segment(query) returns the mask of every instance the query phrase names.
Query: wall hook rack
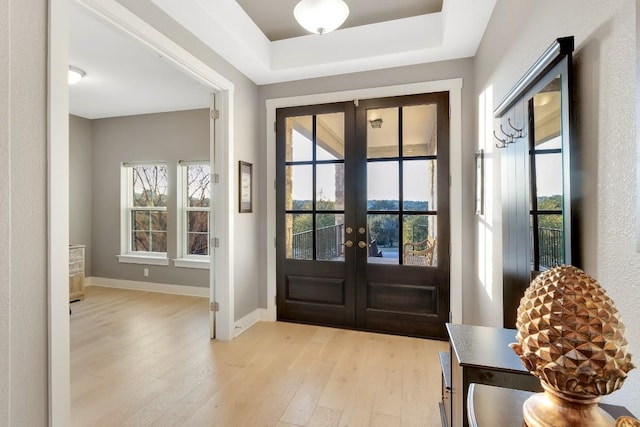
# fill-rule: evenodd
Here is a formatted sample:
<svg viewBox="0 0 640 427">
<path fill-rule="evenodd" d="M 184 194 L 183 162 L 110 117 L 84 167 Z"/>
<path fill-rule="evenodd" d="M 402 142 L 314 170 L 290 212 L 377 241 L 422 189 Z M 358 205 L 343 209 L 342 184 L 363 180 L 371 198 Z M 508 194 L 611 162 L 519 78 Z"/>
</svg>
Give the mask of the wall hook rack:
<svg viewBox="0 0 640 427">
<path fill-rule="evenodd" d="M 499 148 L 506 148 L 507 144 L 509 143 L 507 139 L 503 139 L 497 136 L 495 129 L 493 132 L 494 137 L 500 142 L 498 143 L 496 143 L 496 147 Z"/>
<path fill-rule="evenodd" d="M 526 135 L 524 132 L 524 126 L 521 128 L 516 128 L 512 123 L 510 118 L 508 118 L 507 121 L 510 127 L 516 132 L 513 136 L 517 139 L 526 137 Z"/>
<path fill-rule="evenodd" d="M 500 144 L 496 144 L 497 149 L 498 148 L 505 148 L 507 145 L 515 142 L 515 138 L 516 134 L 514 133 L 507 133 L 504 129 L 503 124 L 500 124 L 500 129 L 505 138 L 504 139 L 500 137 L 497 135 L 495 129 L 493 132 L 495 138 L 499 141 L 500 141 Z"/>
</svg>

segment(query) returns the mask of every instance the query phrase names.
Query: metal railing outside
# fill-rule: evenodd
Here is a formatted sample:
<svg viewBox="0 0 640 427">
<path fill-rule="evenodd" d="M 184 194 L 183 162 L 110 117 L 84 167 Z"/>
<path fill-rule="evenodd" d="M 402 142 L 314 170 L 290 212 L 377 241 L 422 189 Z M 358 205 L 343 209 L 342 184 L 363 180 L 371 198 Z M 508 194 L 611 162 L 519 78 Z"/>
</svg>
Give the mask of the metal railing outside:
<svg viewBox="0 0 640 427">
<path fill-rule="evenodd" d="M 541 227 L 538 229 L 539 249 L 539 262 L 541 270 L 545 270 L 564 263 L 564 242 L 563 233 L 561 229 Z"/>
<path fill-rule="evenodd" d="M 344 256 L 343 247 L 344 224 L 337 224 L 333 226 L 319 228 L 316 233 L 316 259 L 321 260 L 332 260 Z M 313 259 L 313 230 L 293 234 L 292 241 L 292 259 Z"/>
</svg>

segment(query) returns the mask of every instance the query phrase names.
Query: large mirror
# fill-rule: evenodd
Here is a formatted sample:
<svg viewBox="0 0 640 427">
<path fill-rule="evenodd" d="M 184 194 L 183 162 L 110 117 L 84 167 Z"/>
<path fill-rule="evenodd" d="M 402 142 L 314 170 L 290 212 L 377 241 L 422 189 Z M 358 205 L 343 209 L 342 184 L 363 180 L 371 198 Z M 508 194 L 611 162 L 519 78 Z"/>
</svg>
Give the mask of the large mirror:
<svg viewBox="0 0 640 427">
<path fill-rule="evenodd" d="M 561 264 L 569 264 L 580 266 L 577 228 L 578 224 L 578 161 L 573 139 L 571 53 L 573 49 L 573 37 L 556 40 L 514 87 L 496 109 L 495 115 L 505 140 L 501 145 L 503 216 L 503 287 L 504 327 L 514 327 L 519 302 L 531 280 L 539 273 Z"/>
</svg>

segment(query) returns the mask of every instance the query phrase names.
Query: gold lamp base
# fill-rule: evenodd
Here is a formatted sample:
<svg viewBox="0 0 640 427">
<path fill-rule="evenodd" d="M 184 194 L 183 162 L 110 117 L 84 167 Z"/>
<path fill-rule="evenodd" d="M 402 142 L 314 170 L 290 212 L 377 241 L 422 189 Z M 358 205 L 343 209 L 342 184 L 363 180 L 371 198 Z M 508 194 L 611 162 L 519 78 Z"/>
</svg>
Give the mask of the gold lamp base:
<svg viewBox="0 0 640 427">
<path fill-rule="evenodd" d="M 529 427 L 615 427 L 615 420 L 597 405 L 601 397 L 583 398 L 565 395 L 549 387 L 543 382 L 541 382 L 545 391 L 534 395 L 527 399 L 523 405 L 523 414 L 525 423 Z"/>
</svg>

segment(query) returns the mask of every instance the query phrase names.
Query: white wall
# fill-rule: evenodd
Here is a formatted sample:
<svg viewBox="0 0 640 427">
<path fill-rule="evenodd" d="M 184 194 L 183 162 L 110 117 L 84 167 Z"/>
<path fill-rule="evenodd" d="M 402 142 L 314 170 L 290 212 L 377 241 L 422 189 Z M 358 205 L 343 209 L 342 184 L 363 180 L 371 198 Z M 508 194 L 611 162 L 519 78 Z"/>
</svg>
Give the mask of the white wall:
<svg viewBox="0 0 640 427">
<path fill-rule="evenodd" d="M 46 426 L 48 421 L 47 368 L 47 201 L 46 78 L 47 2 L 26 2 L 19 0 L 7 0 L 0 3 L 0 114 L 0 344 L 0 426 Z"/>
<path fill-rule="evenodd" d="M 201 287 L 209 287 L 209 270 L 174 267 L 172 260 L 178 258 L 177 247 L 177 165 L 180 160 L 207 160 L 209 156 L 209 109 L 190 110 L 99 119 L 91 120 L 91 136 L 92 150 L 91 171 L 93 178 L 91 197 L 92 207 L 88 213 L 92 215 L 92 272 L 95 277 Z M 121 251 L 120 227 L 121 167 L 123 162 L 166 161 L 168 172 L 167 213 L 167 254 L 170 265 L 164 266 L 120 263 L 116 257 Z M 70 137 L 76 133 L 76 127 L 70 129 Z M 145 277 L 142 272 L 146 267 L 149 275 Z M 75 168 L 71 163 L 70 170 Z"/>
<path fill-rule="evenodd" d="M 521 1 L 499 0 L 475 59 L 475 102 L 478 109 L 479 139 L 486 147 L 493 146 L 491 111 L 526 70 L 557 37 L 575 35 L 574 67 L 576 80 L 577 140 L 583 151 L 584 222 L 582 232 L 582 256 L 585 271 L 597 279 L 615 302 L 626 325 L 630 352 L 636 355 L 635 364 L 640 364 L 640 254 L 636 251 L 635 224 L 637 213 L 635 206 L 637 156 L 635 101 L 636 86 L 635 51 L 635 4 L 633 0 L 612 1 L 550 0 Z M 493 198 L 490 217 L 476 221 L 479 236 L 488 235 L 488 240 L 478 251 L 478 257 L 485 248 L 493 250 L 493 263 L 490 258 L 478 271 L 479 278 L 470 291 L 478 302 L 470 323 L 496 325 L 503 308 L 498 300 L 502 293 L 501 253 L 500 160 L 496 155 L 493 160 Z M 623 388 L 607 399 L 625 406 L 638 416 L 640 412 L 640 369 L 634 369 L 630 374 Z M 487 98 L 486 115 L 479 106 L 483 93 Z M 489 276 L 485 267 L 491 267 Z"/>
</svg>

